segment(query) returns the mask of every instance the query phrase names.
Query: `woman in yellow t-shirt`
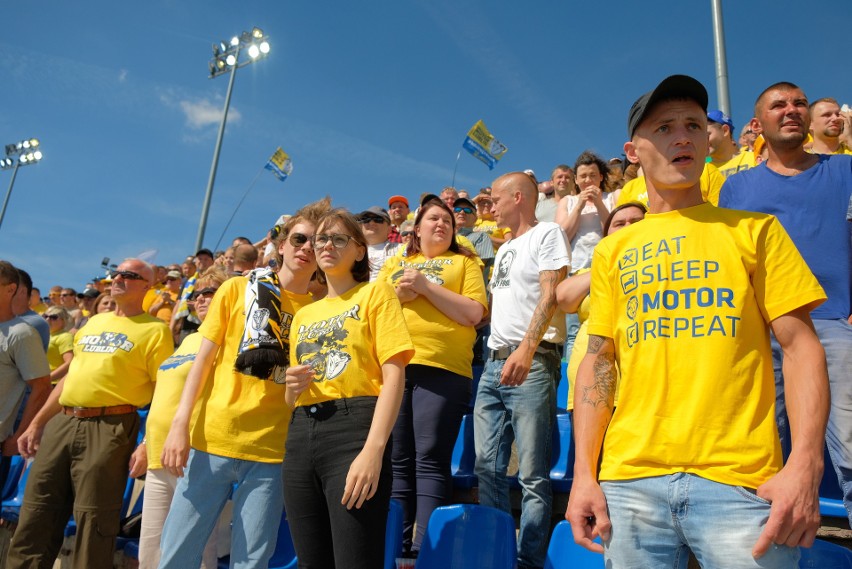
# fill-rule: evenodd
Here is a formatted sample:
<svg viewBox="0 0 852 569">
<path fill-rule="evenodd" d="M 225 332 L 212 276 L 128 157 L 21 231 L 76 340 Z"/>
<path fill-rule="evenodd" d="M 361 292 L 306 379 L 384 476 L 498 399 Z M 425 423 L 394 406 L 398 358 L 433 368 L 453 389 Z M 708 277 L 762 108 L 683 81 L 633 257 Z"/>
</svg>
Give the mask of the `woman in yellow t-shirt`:
<svg viewBox="0 0 852 569">
<path fill-rule="evenodd" d="M 481 321 L 487 307 L 486 292 L 481 270 L 472 254 L 455 241 L 455 218 L 446 204 L 435 196 L 427 196 L 418 211 L 414 226 L 414 236 L 407 246 L 406 254 L 387 261 L 378 278 L 393 285 L 402 305 L 406 323 L 414 342 L 415 354 L 405 371 L 405 390 L 399 415 L 393 431 L 393 497 L 403 502 L 405 511 L 403 556 L 414 556 L 419 551 L 426 526 L 433 510 L 450 502 L 452 496 L 451 459 L 456 436 L 471 396 L 473 346 L 476 336 L 475 325 Z M 416 520 L 417 534 L 411 538 Z"/>
<path fill-rule="evenodd" d="M 574 387 L 578 368 L 587 351 L 588 341 L 587 321 L 589 316 L 591 273 L 590 269 L 585 269 L 581 272 L 570 277 L 557 286 L 557 300 L 560 308 L 567 313 L 574 313 L 578 314 L 580 325 L 569 361 L 567 370 L 569 385 L 568 398 L 566 408 L 571 412 L 574 407 Z M 647 210 L 643 203 L 635 202 L 628 202 L 614 208 L 603 225 L 604 236 L 608 236 L 625 227 L 643 219 Z M 565 403 L 560 401 L 558 405 Z"/>
<path fill-rule="evenodd" d="M 73 323 L 69 314 L 63 307 L 54 306 L 47 309 L 42 316 L 47 321 L 50 331 L 50 335 L 47 353 L 47 357 L 50 369 L 50 381 L 53 386 L 67 374 L 68 369 L 73 358 L 73 335 L 66 331 L 69 325 Z"/>
<path fill-rule="evenodd" d="M 148 460 L 143 502 L 141 532 L 139 546 L 139 569 L 156 569 L 159 564 L 162 529 L 167 516 L 179 478 L 162 467 L 161 460 L 163 445 L 179 403 L 186 378 L 201 344 L 202 335 L 196 331 L 185 338 L 173 355 L 164 361 L 159 367 L 155 390 L 146 425 L 146 436 L 143 442 Z M 206 318 L 213 296 L 228 276 L 222 267 L 215 266 L 208 269 L 198 280 L 192 299 L 196 313 L 202 322 Z M 218 564 L 216 530 L 208 541 L 202 557 L 201 569 L 215 569 Z"/>
<path fill-rule="evenodd" d="M 284 498 L 294 544 L 300 566 L 319 567 L 375 568 L 383 566 L 385 530 L 391 490 L 390 453 L 387 443 L 398 414 L 404 387 L 404 369 L 414 352 L 401 307 L 392 287 L 385 281 L 370 283 L 366 240 L 357 221 L 348 211 L 334 209 L 322 218 L 312 239 L 319 271 L 328 285 L 328 296 L 297 311 L 290 329 L 290 365 L 286 377 L 286 402 L 294 408 L 286 444 L 287 452 L 284 459 Z"/>
</svg>

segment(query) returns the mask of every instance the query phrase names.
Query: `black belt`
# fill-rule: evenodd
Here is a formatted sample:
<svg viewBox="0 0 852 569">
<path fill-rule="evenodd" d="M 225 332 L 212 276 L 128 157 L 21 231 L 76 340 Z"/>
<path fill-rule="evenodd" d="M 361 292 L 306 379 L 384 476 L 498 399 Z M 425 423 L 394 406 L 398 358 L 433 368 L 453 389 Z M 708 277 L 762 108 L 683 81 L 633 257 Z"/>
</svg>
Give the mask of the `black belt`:
<svg viewBox="0 0 852 569">
<path fill-rule="evenodd" d="M 496 360 L 506 360 L 512 353 L 518 349 L 518 346 L 507 346 L 494 350 L 489 350 L 489 359 Z M 542 354 L 550 352 L 559 352 L 559 345 L 551 342 L 541 341 L 536 349 L 536 353 Z"/>
</svg>

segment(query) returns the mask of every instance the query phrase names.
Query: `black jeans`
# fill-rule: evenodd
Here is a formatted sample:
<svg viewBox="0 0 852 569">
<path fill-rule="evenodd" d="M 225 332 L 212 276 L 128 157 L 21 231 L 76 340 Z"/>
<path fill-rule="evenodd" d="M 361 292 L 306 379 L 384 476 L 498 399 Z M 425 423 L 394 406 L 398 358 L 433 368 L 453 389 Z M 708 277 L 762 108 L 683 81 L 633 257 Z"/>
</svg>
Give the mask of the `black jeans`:
<svg viewBox="0 0 852 569">
<path fill-rule="evenodd" d="M 341 503 L 348 471 L 353 461 L 363 448 L 371 425 L 377 399 L 373 397 L 358 397 L 302 406 L 295 408 L 289 429 L 283 469 L 285 506 L 300 569 L 382 569 L 384 561 L 385 535 L 392 480 L 390 465 L 391 440 L 386 447 L 377 492 L 358 509 L 347 510 Z"/>
</svg>

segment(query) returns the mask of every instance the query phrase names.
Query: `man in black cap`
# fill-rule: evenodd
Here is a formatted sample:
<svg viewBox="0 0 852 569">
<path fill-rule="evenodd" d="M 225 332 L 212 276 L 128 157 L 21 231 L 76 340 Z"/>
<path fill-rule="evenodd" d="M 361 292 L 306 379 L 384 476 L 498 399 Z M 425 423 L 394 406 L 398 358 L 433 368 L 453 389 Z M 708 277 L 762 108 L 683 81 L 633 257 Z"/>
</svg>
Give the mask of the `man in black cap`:
<svg viewBox="0 0 852 569">
<path fill-rule="evenodd" d="M 399 249 L 400 244 L 391 242 L 389 236 L 391 225 L 391 218 L 386 210 L 378 206 L 373 206 L 355 216 L 360 223 L 368 245 L 368 251 L 370 266 L 370 282 L 375 281 L 381 268 L 387 259 L 395 255 Z"/>
<path fill-rule="evenodd" d="M 594 251 L 588 351 L 578 371 L 574 412 L 576 451 L 574 481 L 567 513 L 577 543 L 602 552 L 613 567 L 683 567 L 690 549 L 703 568 L 797 567 L 798 546 L 810 546 L 819 527 L 818 490 L 823 468 L 822 447 L 828 409 L 828 386 L 824 353 L 810 322 L 809 311 L 825 300 L 825 294 L 777 219 L 770 215 L 723 209 L 703 202 L 699 181 L 708 147 L 706 89 L 693 78 L 675 74 L 635 102 L 628 119 L 629 140 L 624 146 L 628 160 L 640 162 L 646 177 L 650 207 L 646 219 L 602 241 Z M 769 339 L 770 326 L 790 359 L 785 371 L 794 445 L 792 453 L 783 467 L 774 414 L 775 389 Z M 604 547 L 591 541 L 600 535 Z M 614 401 L 618 378 L 618 403 Z"/>
</svg>

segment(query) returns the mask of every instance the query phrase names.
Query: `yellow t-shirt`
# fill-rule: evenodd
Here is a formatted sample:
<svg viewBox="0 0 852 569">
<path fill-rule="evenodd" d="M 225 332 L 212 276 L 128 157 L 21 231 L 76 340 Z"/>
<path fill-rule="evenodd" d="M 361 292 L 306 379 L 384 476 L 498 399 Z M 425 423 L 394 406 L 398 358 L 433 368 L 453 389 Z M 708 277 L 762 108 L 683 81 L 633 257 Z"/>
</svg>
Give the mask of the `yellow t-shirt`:
<svg viewBox="0 0 852 569">
<path fill-rule="evenodd" d="M 727 162 L 719 167 L 719 173 L 726 179 L 732 175 L 745 170 L 752 168 L 756 166 L 754 153 L 752 151 L 744 150 L 734 156 Z"/>
<path fill-rule="evenodd" d="M 578 309 L 577 315 L 581 324 L 576 335 L 571 354 L 567 367 L 568 382 L 568 396 L 566 408 L 570 411 L 574 410 L 574 387 L 576 383 L 577 372 L 581 362 L 587 352 L 589 336 L 588 333 L 588 321 L 590 310 L 590 297 L 588 294 L 582 301 Z M 618 390 L 619 383 L 617 381 L 614 399 L 615 404 L 617 405 L 619 395 Z M 590 271 L 590 268 L 578 270 L 576 274 L 582 274 Z"/>
<path fill-rule="evenodd" d="M 158 366 L 170 355 L 174 348 L 171 332 L 163 322 L 145 313 L 131 317 L 117 316 L 113 311 L 92 316 L 74 337 L 74 353 L 59 401 L 62 406 L 96 407 L 131 404 L 141 408 L 151 402 Z"/>
<path fill-rule="evenodd" d="M 700 187 L 703 199 L 708 202 L 714 205 L 718 205 L 720 190 L 726 179 L 713 164 L 706 163 L 700 178 Z M 616 205 L 616 207 L 628 202 L 638 202 L 643 204 L 648 208 L 648 194 L 646 182 L 644 176 L 640 176 L 626 183 L 619 194 Z"/>
<path fill-rule="evenodd" d="M 443 313 L 424 297 L 418 296 L 415 300 L 402 304 L 403 315 L 415 347 L 415 354 L 409 363 L 438 367 L 472 379 L 471 365 L 476 332 L 472 326 L 463 326 Z M 386 263 L 379 275 L 379 280 L 383 280 L 395 286 L 403 274 L 405 268 L 415 268 L 421 271 L 429 281 L 456 293 L 475 300 L 487 308 L 486 292 L 482 271 L 473 258 L 448 251 L 432 259 L 428 259 L 420 253 L 409 258 L 393 258 L 394 263 Z"/>
<path fill-rule="evenodd" d="M 161 364 L 158 371 L 157 382 L 147 420 L 146 427 L 148 466 L 149 470 L 162 468 L 161 459 L 162 450 L 173 419 L 178 407 L 187 376 L 201 344 L 202 335 L 197 332 L 189 335 L 185 338 L 176 351 Z"/>
<path fill-rule="evenodd" d="M 505 239 L 507 234 L 511 232 L 508 227 L 499 227 L 496 221 L 492 220 L 486 220 L 479 218 L 474 226 L 473 230 L 479 232 L 484 232 L 493 237 L 501 239 Z M 495 252 L 498 247 L 495 246 Z"/>
<path fill-rule="evenodd" d="M 69 332 L 59 332 L 50 334 L 49 342 L 47 352 L 48 363 L 51 371 L 53 371 L 64 363 L 63 355 L 68 352 L 73 352 L 73 336 Z"/>
<path fill-rule="evenodd" d="M 208 379 L 196 405 L 191 437 L 191 446 L 204 452 L 226 457 L 268 463 L 280 463 L 283 459 L 287 431 L 291 413 L 285 402 L 285 385 L 271 380 L 264 380 L 237 372 L 234 368 L 245 326 L 245 293 L 248 281 L 245 277 L 233 277 L 221 285 L 213 299 L 206 318 L 199 329 L 201 335 L 219 346 L 212 378 Z M 281 331 L 287 351 L 289 328 L 296 311 L 314 301 L 311 296 L 291 293 L 285 290 L 281 294 L 281 308 L 282 314 Z"/>
<path fill-rule="evenodd" d="M 775 421 L 775 386 L 767 323 L 800 307 L 815 307 L 827 298 L 779 221 L 774 216 L 713 207 L 707 203 L 675 211 L 646 215 L 645 219 L 601 241 L 594 251 L 589 334 L 613 339 L 621 375 L 619 400 L 604 441 L 600 480 L 623 480 L 685 472 L 725 484 L 755 488 L 767 481 L 783 464 Z"/>
<path fill-rule="evenodd" d="M 290 342 L 293 348 L 290 352 L 291 366 L 309 364 L 315 369 L 315 378 L 310 387 L 298 397 L 295 405 L 300 406 L 331 400 L 364 396 L 379 396 L 382 384 L 382 365 L 397 354 L 404 354 L 406 364 L 414 354 L 414 348 L 402 312 L 402 308 L 393 288 L 385 281 L 380 279 L 372 283 L 361 283 L 339 297 L 325 298 L 299 311 L 290 329 Z"/>
</svg>

